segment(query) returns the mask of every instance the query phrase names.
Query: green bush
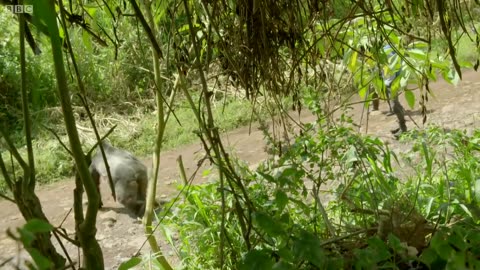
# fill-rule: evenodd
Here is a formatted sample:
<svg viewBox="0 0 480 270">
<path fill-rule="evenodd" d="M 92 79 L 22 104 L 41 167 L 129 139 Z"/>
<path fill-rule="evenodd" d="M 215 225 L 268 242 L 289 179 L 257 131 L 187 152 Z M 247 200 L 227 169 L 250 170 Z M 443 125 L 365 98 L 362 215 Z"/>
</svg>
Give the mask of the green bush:
<svg viewBox="0 0 480 270">
<path fill-rule="evenodd" d="M 225 191 L 225 205 L 221 204 L 222 199 L 216 182 L 197 186 L 180 187 L 183 197 L 170 203 L 160 218 L 166 236 L 178 251 L 184 269 L 219 269 L 220 261 L 219 251 L 222 243 L 225 267 L 229 269 L 403 269 L 415 267 L 434 269 L 471 269 L 480 266 L 479 232 L 476 225 L 480 220 L 480 178 L 480 131 L 468 136 L 463 132 L 454 130 L 447 132 L 435 126 L 422 132 L 412 131 L 402 139 L 412 145 L 412 150 L 399 158 L 378 139 L 357 134 L 349 125 L 347 117 L 344 125 L 328 126 L 321 119 L 309 127 L 311 130 L 296 138 L 294 145 L 279 159 L 267 161 L 254 171 L 239 162 L 234 164 L 244 185 L 248 204 L 243 200 L 236 201 L 233 194 L 241 191 L 230 185 Z M 405 160 L 409 174 L 400 174 L 392 163 L 396 160 Z M 321 197 L 322 204 L 315 198 L 320 188 L 330 190 L 331 194 L 327 204 Z M 313 100 L 307 99 L 307 104 L 323 120 L 322 113 Z M 178 233 L 178 241 L 172 240 L 173 233 Z M 220 232 L 225 234 L 221 242 Z"/>
</svg>

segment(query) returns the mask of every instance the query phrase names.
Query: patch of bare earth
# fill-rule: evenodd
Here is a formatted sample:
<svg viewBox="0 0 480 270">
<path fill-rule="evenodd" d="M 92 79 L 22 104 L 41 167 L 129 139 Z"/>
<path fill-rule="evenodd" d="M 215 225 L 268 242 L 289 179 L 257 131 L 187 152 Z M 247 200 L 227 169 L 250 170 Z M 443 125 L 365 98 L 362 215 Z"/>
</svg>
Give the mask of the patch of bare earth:
<svg viewBox="0 0 480 270">
<path fill-rule="evenodd" d="M 441 81 L 432 84 L 431 88 L 435 96 L 430 98 L 427 106 L 430 110 L 427 123 L 434 123 L 450 129 L 456 128 L 466 129 L 470 132 L 480 127 L 480 74 L 472 71 L 468 71 L 463 74 L 463 81 L 456 87 Z M 124 213 L 119 205 L 113 201 L 106 183 L 102 183 L 102 194 L 105 209 L 100 212 L 97 223 L 97 237 L 102 248 L 107 269 L 116 269 L 120 263 L 128 258 L 140 248 L 146 239 L 143 229 L 140 223 Z M 72 206 L 74 183 L 73 179 L 68 179 L 48 186 L 38 187 L 37 193 L 41 201 L 43 209 L 50 221 L 55 226 L 62 225 L 70 235 L 74 232 L 73 214 L 68 214 Z M 203 152 L 199 143 L 195 143 L 162 154 L 160 177 L 156 196 L 161 199 L 168 199 L 176 196 L 175 182 L 179 180 L 176 159 L 181 155 L 189 176 L 197 169 L 197 163 L 203 156 Z M 253 165 L 257 164 L 267 157 L 264 148 L 263 134 L 258 129 L 258 124 L 251 127 L 244 127 L 224 134 L 223 139 L 239 158 Z M 361 105 L 355 105 L 352 111 L 353 118 L 360 126 L 360 131 L 366 133 L 377 136 L 389 143 L 394 151 L 399 152 L 404 151 L 409 147 L 394 140 L 389 130 L 397 126 L 395 116 L 386 116 L 387 106 L 384 102 L 381 106 L 379 113 L 370 114 L 368 118 L 368 131 L 365 114 L 360 124 L 361 114 L 364 110 Z M 26 252 L 7 236 L 5 232 L 9 228 L 13 229 L 25 223 L 15 204 L 5 201 L 0 201 L 1 216 L 0 223 L 0 262 L 15 255 L 19 259 L 27 257 Z M 162 240 L 162 249 L 168 260 L 174 265 L 178 264 L 178 259 L 171 247 Z M 418 109 L 408 110 L 406 101 L 402 100 L 408 114 L 420 125 L 422 117 Z M 64 243 L 71 257 L 77 262 L 77 252 L 74 246 L 68 243 Z M 314 121 L 314 117 L 306 113 L 299 118 L 303 123 Z M 209 179 L 202 178 L 202 174 L 198 173 L 193 183 L 202 183 Z M 148 244 L 142 248 L 142 254 L 148 254 Z M 416 127 L 410 119 L 407 124 L 410 129 Z M 147 158 L 143 161 L 150 167 L 151 160 Z M 208 168 L 208 164 L 204 163 L 200 170 Z"/>
</svg>

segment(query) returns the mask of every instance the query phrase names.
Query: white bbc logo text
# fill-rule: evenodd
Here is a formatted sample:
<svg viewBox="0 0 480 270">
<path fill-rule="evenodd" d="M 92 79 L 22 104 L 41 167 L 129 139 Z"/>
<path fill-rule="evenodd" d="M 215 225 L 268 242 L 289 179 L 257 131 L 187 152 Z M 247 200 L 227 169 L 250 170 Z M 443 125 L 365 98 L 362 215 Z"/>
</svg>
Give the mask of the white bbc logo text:
<svg viewBox="0 0 480 270">
<path fill-rule="evenodd" d="M 19 13 L 33 13 L 33 6 L 31 5 L 6 5 L 7 10 L 11 11 L 10 12 L 18 14 Z"/>
</svg>

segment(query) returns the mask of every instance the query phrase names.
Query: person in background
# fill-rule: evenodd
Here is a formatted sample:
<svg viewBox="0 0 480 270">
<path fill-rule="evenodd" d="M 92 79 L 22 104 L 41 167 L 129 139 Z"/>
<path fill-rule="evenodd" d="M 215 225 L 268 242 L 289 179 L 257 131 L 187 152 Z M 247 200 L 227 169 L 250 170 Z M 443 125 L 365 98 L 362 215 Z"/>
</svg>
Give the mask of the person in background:
<svg viewBox="0 0 480 270">
<path fill-rule="evenodd" d="M 395 129 L 391 130 L 392 134 L 397 138 L 403 133 L 407 131 L 407 128 L 405 118 L 405 111 L 402 105 L 399 100 L 399 95 L 401 92 L 401 88 L 396 92 L 394 96 L 390 95 L 392 94 L 391 87 L 394 80 L 400 75 L 402 70 L 400 69 L 396 71 L 391 71 L 388 73 L 385 72 L 385 68 L 381 68 L 381 75 L 385 85 L 386 89 L 386 93 L 389 103 L 390 109 L 390 113 L 386 115 L 391 115 L 395 114 L 399 123 L 399 127 Z M 390 45 L 386 44 L 388 45 L 383 46 L 383 50 L 387 53 L 388 60 L 390 61 L 396 54 L 395 50 L 392 49 Z M 379 104 L 379 100 L 378 95 L 376 92 L 373 96 L 373 110 L 378 110 Z"/>
</svg>

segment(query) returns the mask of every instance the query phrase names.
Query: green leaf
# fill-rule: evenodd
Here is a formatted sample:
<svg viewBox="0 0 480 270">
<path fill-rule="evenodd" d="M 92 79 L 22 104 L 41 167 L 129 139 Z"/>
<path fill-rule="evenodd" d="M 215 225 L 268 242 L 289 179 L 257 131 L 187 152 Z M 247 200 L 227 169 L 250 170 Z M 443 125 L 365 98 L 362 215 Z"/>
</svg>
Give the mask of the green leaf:
<svg viewBox="0 0 480 270">
<path fill-rule="evenodd" d="M 189 28 L 189 26 L 190 25 L 186 24 L 184 25 L 178 29 L 178 31 L 179 33 L 184 32 L 188 32 Z"/>
<path fill-rule="evenodd" d="M 29 220 L 22 228 L 32 233 L 45 233 L 49 232 L 53 230 L 53 226 L 50 224 L 48 222 L 37 219 L 31 219 L 33 220 Z"/>
<path fill-rule="evenodd" d="M 443 79 L 450 84 L 453 84 L 453 80 L 452 82 L 449 72 L 449 70 L 442 70 L 441 74 L 442 74 Z"/>
<path fill-rule="evenodd" d="M 324 252 L 321 246 L 321 242 L 316 235 L 306 231 L 303 231 L 299 239 L 294 242 L 294 253 L 297 259 L 306 260 L 314 265 L 322 270 L 326 259 Z"/>
<path fill-rule="evenodd" d="M 447 243 L 448 235 L 441 231 L 439 231 L 433 236 L 431 242 L 430 240 L 430 245 L 436 252 L 440 258 L 447 261 L 451 257 L 454 252 L 453 248 Z"/>
<path fill-rule="evenodd" d="M 466 243 L 464 238 L 462 236 L 463 232 L 461 230 L 460 226 L 457 226 L 452 229 L 454 230 L 449 237 L 449 243 L 454 246 L 462 252 L 465 252 L 468 247 L 467 243 Z"/>
<path fill-rule="evenodd" d="M 355 69 L 357 62 L 358 54 L 355 50 L 350 57 L 349 66 L 350 70 L 355 70 Z"/>
<path fill-rule="evenodd" d="M 387 246 L 384 241 L 377 237 L 372 237 L 367 240 L 368 246 L 368 250 L 369 250 L 374 254 L 376 262 L 381 262 L 387 260 L 391 258 L 391 255 Z"/>
<path fill-rule="evenodd" d="M 413 58 L 422 61 L 426 61 L 427 59 L 427 55 L 423 50 L 417 49 L 409 49 L 408 51 L 408 55 Z"/>
<path fill-rule="evenodd" d="M 405 247 L 401 245 L 401 243 L 400 239 L 393 234 L 391 233 L 389 233 L 388 236 L 388 241 L 390 248 L 391 246 L 393 250 L 398 253 L 406 249 L 405 248 Z"/>
<path fill-rule="evenodd" d="M 461 209 L 465 211 L 464 212 L 470 217 L 473 217 L 472 213 L 470 211 L 467 206 L 461 203 L 457 204 L 461 207 L 459 208 L 463 208 Z"/>
<path fill-rule="evenodd" d="M 459 83 L 460 79 L 459 75 L 453 68 L 451 71 L 450 77 L 451 76 L 453 85 L 457 85 Z"/>
<path fill-rule="evenodd" d="M 273 176 L 270 175 L 262 172 L 257 171 L 256 173 L 263 177 L 266 180 L 271 183 L 275 183 L 276 182 Z"/>
<path fill-rule="evenodd" d="M 416 41 L 410 44 L 409 45 L 408 47 L 419 48 L 428 48 L 428 43 L 421 41 Z"/>
<path fill-rule="evenodd" d="M 287 247 L 280 247 L 277 252 L 279 256 L 283 259 L 287 261 L 293 261 L 294 259 L 294 255 L 293 255 L 291 250 Z"/>
<path fill-rule="evenodd" d="M 93 53 L 92 44 L 90 38 L 90 37 L 87 31 L 82 31 L 82 39 L 83 43 L 86 48 L 88 52 Z"/>
<path fill-rule="evenodd" d="M 118 269 L 121 270 L 126 270 L 131 269 L 136 266 L 140 264 L 142 260 L 138 257 L 133 257 L 128 260 L 122 263 L 121 264 Z"/>
<path fill-rule="evenodd" d="M 270 216 L 265 213 L 261 212 L 255 212 L 253 215 L 253 220 L 260 228 L 261 229 L 270 236 L 272 237 L 279 236 L 284 234 L 284 230 L 283 230 L 281 225 L 277 222 Z"/>
<path fill-rule="evenodd" d="M 274 263 L 271 257 L 271 251 L 265 250 L 251 250 L 245 255 L 243 259 L 240 263 L 239 270 L 267 270 L 272 269 Z"/>
<path fill-rule="evenodd" d="M 415 96 L 412 91 L 408 90 L 405 90 L 405 97 L 409 106 L 409 107 L 413 109 L 414 108 L 415 100 Z"/>
<path fill-rule="evenodd" d="M 202 176 L 203 177 L 205 177 L 211 174 L 211 169 L 205 169 L 204 171 L 203 169 Z"/>
<path fill-rule="evenodd" d="M 434 200 L 434 198 L 432 197 L 428 199 L 428 202 L 425 208 L 426 216 L 428 217 L 430 214 Z"/>
<path fill-rule="evenodd" d="M 358 93 L 362 100 L 366 98 L 365 97 L 369 87 L 368 86 L 367 84 L 366 86 L 364 86 L 360 88 Z"/>
<path fill-rule="evenodd" d="M 35 239 L 35 234 L 29 231 L 30 230 L 26 230 L 23 228 L 18 228 L 17 231 L 19 232 L 21 241 L 25 247 L 30 247 L 32 243 Z"/>
<path fill-rule="evenodd" d="M 346 152 L 343 157 L 344 162 L 348 165 L 349 165 L 354 162 L 359 160 L 355 146 L 351 145 L 349 148 Z"/>
<path fill-rule="evenodd" d="M 275 194 L 275 201 L 280 212 L 282 212 L 287 204 L 288 202 L 288 197 L 285 192 L 281 190 L 277 190 L 277 191 Z"/>
<path fill-rule="evenodd" d="M 42 270 L 53 269 L 53 263 L 44 256 L 37 250 L 33 248 L 27 248 L 28 252 L 32 258 L 36 265 L 38 270 Z"/>
<path fill-rule="evenodd" d="M 440 258 L 433 248 L 427 248 L 429 249 L 424 250 L 420 256 L 420 258 L 419 259 L 428 266 L 431 267 L 432 264 Z"/>
<path fill-rule="evenodd" d="M 85 7 L 85 9 L 84 9 L 91 17 L 95 17 L 95 13 L 97 12 L 97 8 L 95 7 Z"/>
</svg>

